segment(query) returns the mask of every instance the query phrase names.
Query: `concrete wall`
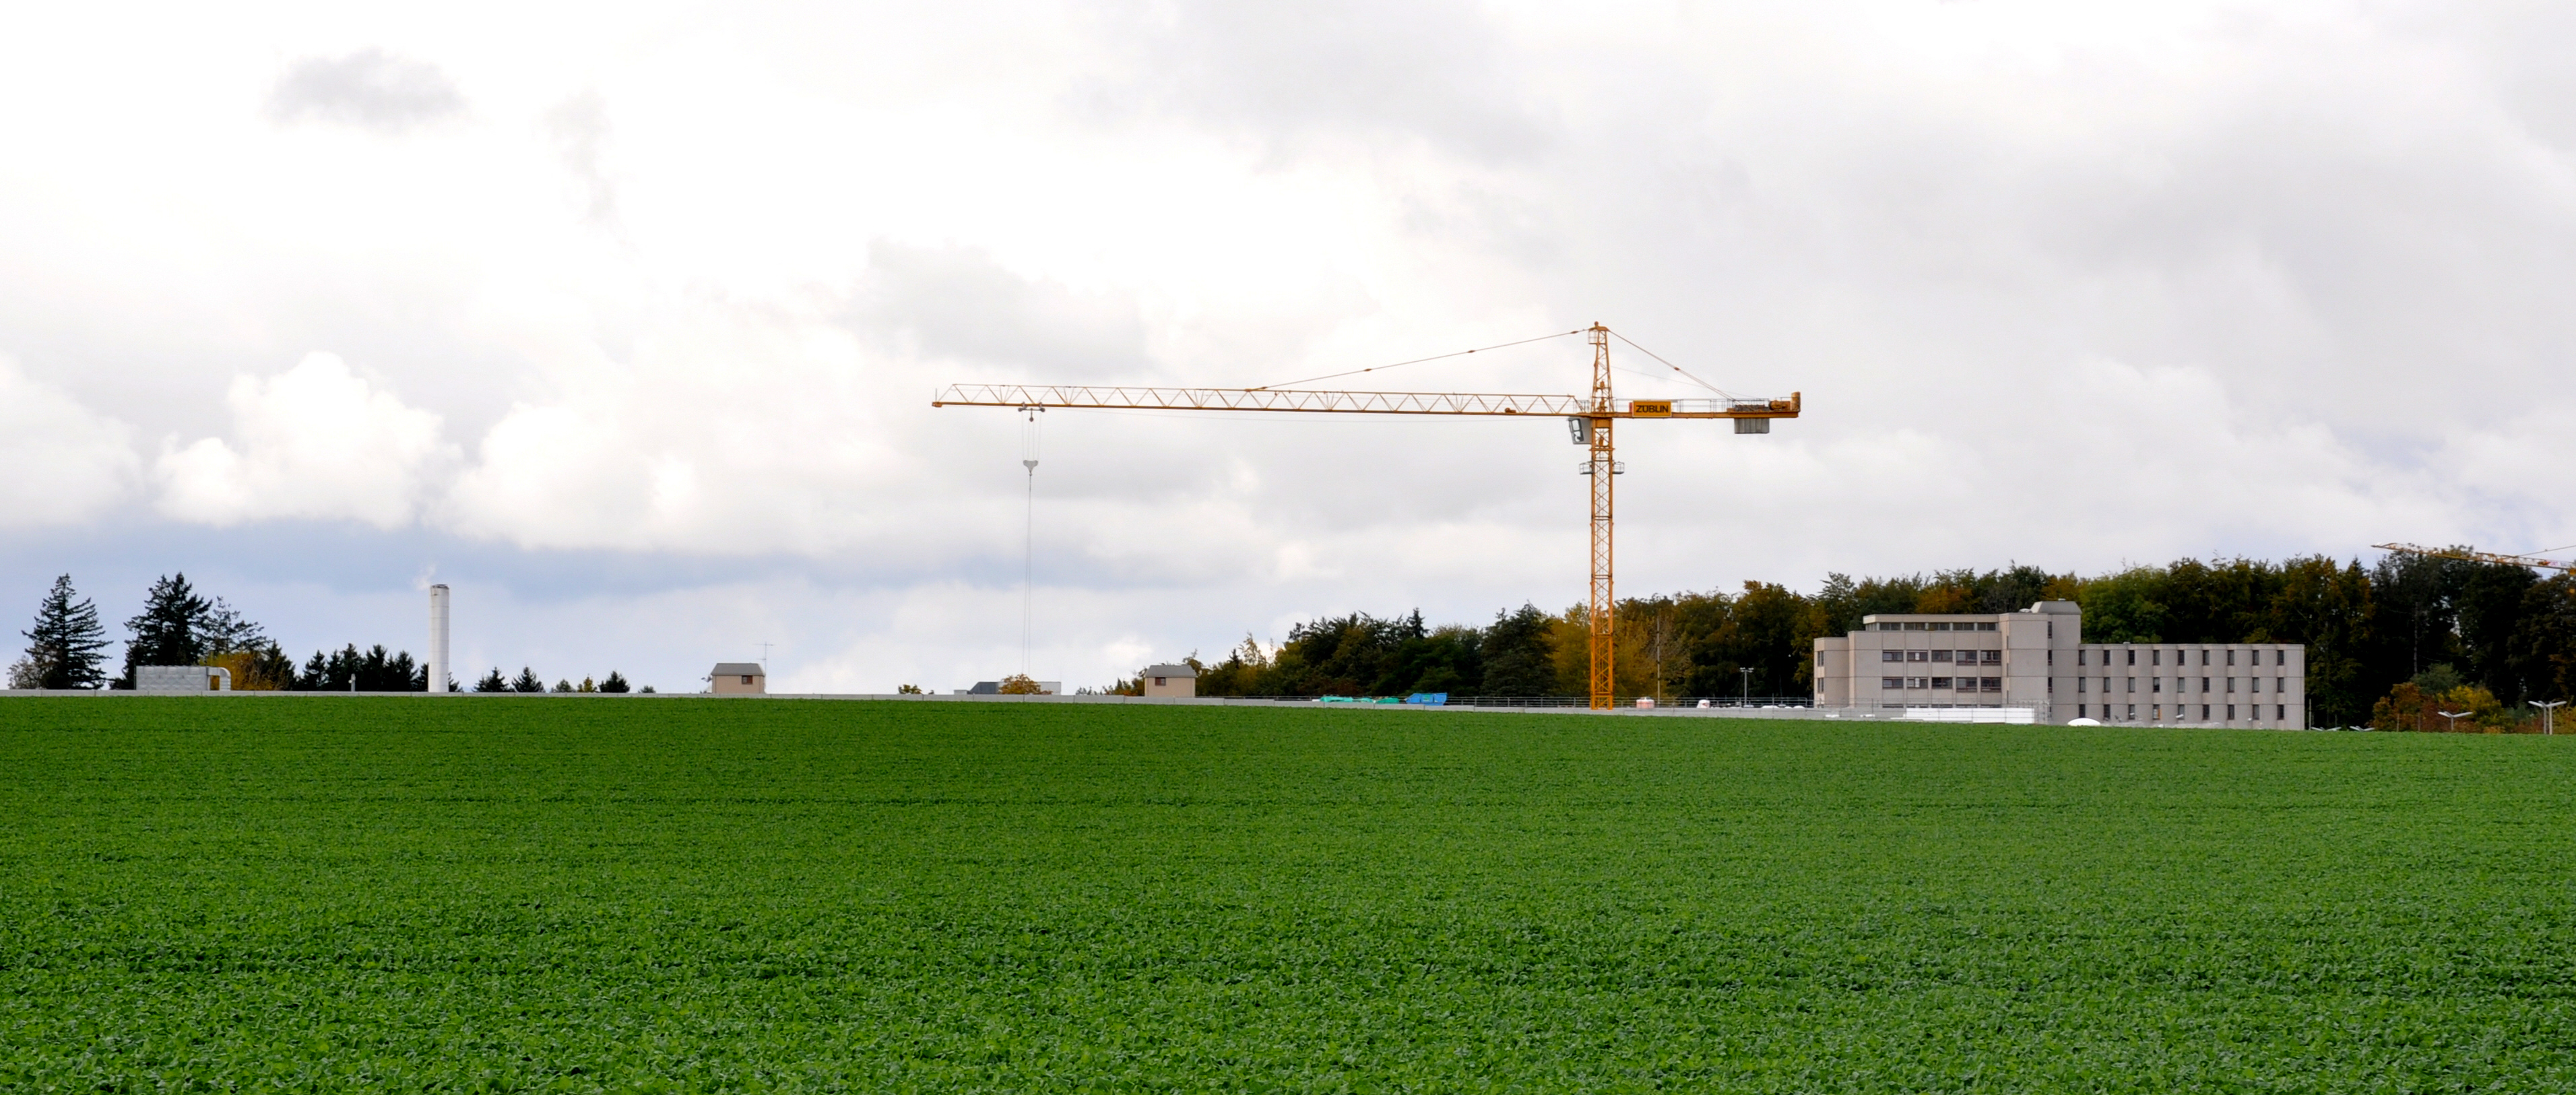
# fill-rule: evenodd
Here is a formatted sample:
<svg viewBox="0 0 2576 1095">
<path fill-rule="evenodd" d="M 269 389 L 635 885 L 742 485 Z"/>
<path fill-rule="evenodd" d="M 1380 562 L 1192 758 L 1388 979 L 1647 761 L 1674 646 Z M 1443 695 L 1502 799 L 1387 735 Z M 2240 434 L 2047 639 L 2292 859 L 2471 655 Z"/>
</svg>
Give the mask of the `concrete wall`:
<svg viewBox="0 0 2576 1095">
<path fill-rule="evenodd" d="M 214 691 L 231 691 L 230 671 L 221 668 L 197 666 L 141 666 L 136 668 L 136 692 L 150 694 L 193 694 Z"/>
</svg>

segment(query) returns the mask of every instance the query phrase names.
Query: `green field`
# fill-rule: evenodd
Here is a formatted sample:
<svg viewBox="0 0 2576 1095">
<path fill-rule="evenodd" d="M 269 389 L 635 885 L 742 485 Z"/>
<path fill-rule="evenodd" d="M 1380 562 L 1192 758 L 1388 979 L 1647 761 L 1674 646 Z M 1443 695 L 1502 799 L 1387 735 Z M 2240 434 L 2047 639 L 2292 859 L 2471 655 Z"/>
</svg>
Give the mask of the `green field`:
<svg viewBox="0 0 2576 1095">
<path fill-rule="evenodd" d="M 1739 1091 L 2543 1091 L 2576 1089 L 2576 745 L 2555 738 L 1793 723 L 1435 712 L 601 698 L 271 698 L 0 699 L 0 1091 L 330 1090 Z"/>
</svg>

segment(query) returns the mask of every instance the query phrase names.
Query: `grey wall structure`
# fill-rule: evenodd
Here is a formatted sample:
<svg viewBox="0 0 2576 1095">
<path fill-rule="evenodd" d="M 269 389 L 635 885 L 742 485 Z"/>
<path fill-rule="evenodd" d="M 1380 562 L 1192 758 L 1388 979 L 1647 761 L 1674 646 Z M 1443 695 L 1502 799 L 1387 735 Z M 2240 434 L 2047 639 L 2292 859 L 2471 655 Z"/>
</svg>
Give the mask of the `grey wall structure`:
<svg viewBox="0 0 2576 1095">
<path fill-rule="evenodd" d="M 219 667 L 193 666 L 137 666 L 135 692 L 149 694 L 197 694 L 212 691 L 231 691 L 230 671 Z"/>
<path fill-rule="evenodd" d="M 2074 602 L 2049 601 L 2018 612 L 1990 614 L 1880 614 L 1864 617 L 1862 630 L 1815 640 L 1815 703 L 1820 708 L 1883 710 L 1967 707 L 2031 708 L 2037 721 L 2060 723 L 2083 717 L 2109 723 L 2286 728 L 2305 728 L 2305 649 L 2299 644 L 2083 643 L 2080 610 Z"/>
</svg>

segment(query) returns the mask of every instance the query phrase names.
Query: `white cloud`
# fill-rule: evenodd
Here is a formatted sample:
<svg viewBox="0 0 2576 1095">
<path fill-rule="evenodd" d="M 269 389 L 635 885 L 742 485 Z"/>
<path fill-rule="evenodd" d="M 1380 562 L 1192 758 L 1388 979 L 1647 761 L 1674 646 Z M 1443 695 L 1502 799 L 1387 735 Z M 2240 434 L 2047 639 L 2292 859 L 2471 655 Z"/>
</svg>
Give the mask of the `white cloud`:
<svg viewBox="0 0 2576 1095">
<path fill-rule="evenodd" d="M 94 412 L 62 390 L 26 376 L 14 359 L 0 354 L 0 468 L 9 469 L 0 478 L 0 528 L 25 528 L 82 523 L 117 507 L 131 492 L 140 462 L 130 442 L 131 428 L 123 423 Z"/>
<path fill-rule="evenodd" d="M 388 529 L 411 521 L 443 465 L 454 460 L 453 447 L 441 441 L 439 416 L 406 406 L 397 396 L 354 374 L 336 355 L 313 352 L 288 371 L 264 380 L 246 376 L 235 378 L 226 397 L 233 420 L 233 441 L 209 437 L 183 447 L 167 447 L 155 466 L 163 487 L 158 508 L 171 518 L 220 526 L 274 519 L 352 520 Z"/>
</svg>

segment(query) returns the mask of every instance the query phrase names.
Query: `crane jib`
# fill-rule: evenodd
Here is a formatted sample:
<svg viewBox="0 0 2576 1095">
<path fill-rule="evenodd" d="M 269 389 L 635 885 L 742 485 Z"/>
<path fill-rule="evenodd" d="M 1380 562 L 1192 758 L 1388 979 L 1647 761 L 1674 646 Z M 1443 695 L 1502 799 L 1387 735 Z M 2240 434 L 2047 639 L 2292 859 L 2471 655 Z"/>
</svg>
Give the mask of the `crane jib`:
<svg viewBox="0 0 2576 1095">
<path fill-rule="evenodd" d="M 1164 388 L 1091 386 L 956 385 L 937 393 L 932 406 L 969 406 L 1331 413 L 1359 413 L 1500 416 L 1528 415 L 1627 418 L 1738 419 L 1796 418 L 1802 409 L 1800 392 L 1783 399 L 1686 399 L 1614 401 L 1605 412 L 1583 396 L 1530 393 L 1466 393 Z"/>
</svg>

